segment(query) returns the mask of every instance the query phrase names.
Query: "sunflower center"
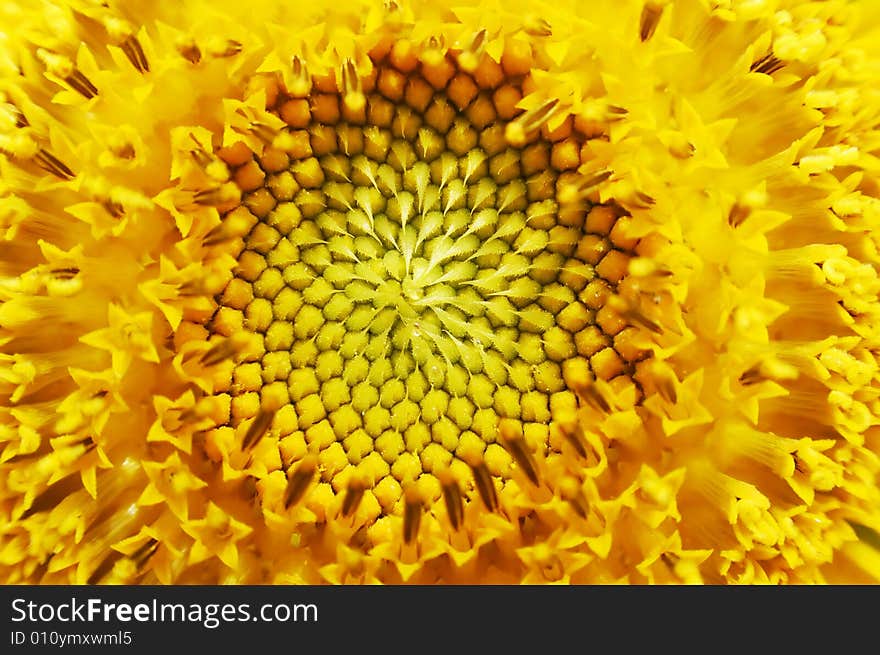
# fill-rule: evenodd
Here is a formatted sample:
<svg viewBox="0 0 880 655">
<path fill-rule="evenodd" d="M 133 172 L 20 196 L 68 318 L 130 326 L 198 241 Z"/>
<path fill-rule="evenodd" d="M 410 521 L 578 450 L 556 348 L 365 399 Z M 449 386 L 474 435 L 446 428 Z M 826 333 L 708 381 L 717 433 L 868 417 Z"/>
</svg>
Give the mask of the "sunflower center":
<svg viewBox="0 0 880 655">
<path fill-rule="evenodd" d="M 436 497 L 449 468 L 477 478 L 459 482 L 465 489 L 487 484 L 481 472 L 507 480 L 517 465 L 534 479 L 532 455 L 546 456 L 562 447 L 551 439 L 551 417 L 576 410 L 579 401 L 572 389 L 596 377 L 608 380 L 626 372 L 628 364 L 613 342 L 627 325 L 618 315 L 602 312 L 605 300 L 625 275 L 633 245 L 614 230 L 621 212 L 609 207 L 560 199 L 578 189 L 583 138 L 567 123 L 554 127 L 516 123 L 521 80 L 496 81 L 493 88 L 481 89 L 469 75 L 453 70 L 443 83 L 380 66 L 364 102 L 348 103 L 344 93 L 313 93 L 309 99 L 281 98 L 275 111 L 290 125 L 283 150 L 273 146 L 235 170 L 235 180 L 245 193 L 241 210 L 252 216 L 236 275 L 223 294 L 215 323 L 236 323 L 228 317 L 238 312 L 244 329 L 261 334 L 265 351 L 259 361 L 242 361 L 232 374 L 233 422 L 254 416 L 268 387 L 282 385 L 296 416 L 296 432 L 281 438 L 293 464 L 308 451 L 317 453 L 322 479 L 338 491 L 366 481 L 385 513 L 392 513 L 404 487 L 427 476 Z"/>
</svg>

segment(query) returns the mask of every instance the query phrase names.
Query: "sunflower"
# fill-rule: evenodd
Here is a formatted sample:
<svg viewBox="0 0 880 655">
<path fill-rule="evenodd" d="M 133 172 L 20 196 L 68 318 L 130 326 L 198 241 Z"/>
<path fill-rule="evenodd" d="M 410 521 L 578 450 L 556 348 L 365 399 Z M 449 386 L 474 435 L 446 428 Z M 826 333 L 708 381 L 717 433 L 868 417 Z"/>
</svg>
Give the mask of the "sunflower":
<svg viewBox="0 0 880 655">
<path fill-rule="evenodd" d="M 359 0 L 355 2 L 14 0 L 0 9 L 0 572 L 5 583 L 872 583 L 880 577 L 880 371 L 880 177 L 880 5 L 875 2 L 788 0 L 464 0 L 453 7 L 425 0 Z"/>
</svg>

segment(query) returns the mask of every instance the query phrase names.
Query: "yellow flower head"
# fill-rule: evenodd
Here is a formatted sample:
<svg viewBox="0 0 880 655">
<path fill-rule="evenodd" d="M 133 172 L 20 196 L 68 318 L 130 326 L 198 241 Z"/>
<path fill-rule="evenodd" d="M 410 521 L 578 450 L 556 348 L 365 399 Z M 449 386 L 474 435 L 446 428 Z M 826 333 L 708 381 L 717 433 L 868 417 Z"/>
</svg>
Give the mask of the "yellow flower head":
<svg viewBox="0 0 880 655">
<path fill-rule="evenodd" d="M 6 583 L 512 583 L 862 582 L 880 578 L 880 278 L 880 90 L 880 6 L 874 2 L 787 0 L 469 0 L 452 8 L 424 0 L 360 0 L 356 2 L 16 0 L 0 8 L 0 576 Z"/>
</svg>

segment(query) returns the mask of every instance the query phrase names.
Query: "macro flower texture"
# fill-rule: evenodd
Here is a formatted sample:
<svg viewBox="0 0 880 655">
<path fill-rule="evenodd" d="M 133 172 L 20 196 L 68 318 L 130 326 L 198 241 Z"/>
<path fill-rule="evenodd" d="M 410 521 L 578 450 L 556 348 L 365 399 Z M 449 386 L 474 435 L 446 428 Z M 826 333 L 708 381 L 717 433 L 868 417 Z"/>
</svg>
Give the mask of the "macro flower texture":
<svg viewBox="0 0 880 655">
<path fill-rule="evenodd" d="M 0 6 L 0 580 L 8 584 L 749 584 L 875 583 L 880 577 L 880 2 L 835 0 L 359 0 L 342 2 L 269 0 L 13 0 Z"/>
</svg>

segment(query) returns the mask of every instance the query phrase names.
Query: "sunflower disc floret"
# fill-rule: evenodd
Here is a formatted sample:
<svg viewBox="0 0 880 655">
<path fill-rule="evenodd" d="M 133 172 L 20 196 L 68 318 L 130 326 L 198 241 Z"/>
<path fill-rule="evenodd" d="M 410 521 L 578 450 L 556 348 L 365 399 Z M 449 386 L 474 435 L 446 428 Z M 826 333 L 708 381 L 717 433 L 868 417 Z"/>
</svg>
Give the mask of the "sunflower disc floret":
<svg viewBox="0 0 880 655">
<path fill-rule="evenodd" d="M 880 19 L 872 3 L 654 0 L 537 3 L 466 2 L 453 9 L 413 0 L 342 3 L 166 3 L 47 0 L 4 3 L 0 17 L 0 571 L 9 583 L 571 583 L 874 582 L 880 575 L 878 296 L 877 72 Z"/>
</svg>

